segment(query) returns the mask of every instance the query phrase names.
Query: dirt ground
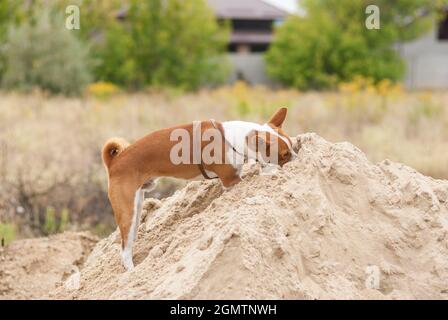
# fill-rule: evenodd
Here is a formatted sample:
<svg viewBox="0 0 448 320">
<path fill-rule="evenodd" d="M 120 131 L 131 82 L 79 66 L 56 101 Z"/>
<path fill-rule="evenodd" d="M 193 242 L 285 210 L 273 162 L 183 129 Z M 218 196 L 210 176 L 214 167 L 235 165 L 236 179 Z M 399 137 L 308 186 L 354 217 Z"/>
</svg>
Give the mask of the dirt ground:
<svg viewBox="0 0 448 320">
<path fill-rule="evenodd" d="M 42 238 L 28 239 L 15 241 L 6 247 L 0 249 L 0 299 L 45 299 L 49 297 L 49 293 L 68 278 L 72 274 L 76 273 L 98 240 L 96 237 L 87 232 L 66 232 L 58 235 Z"/>
<path fill-rule="evenodd" d="M 370 163 L 363 152 L 349 143 L 330 143 L 315 134 L 299 135 L 302 146 L 297 159 L 276 172 L 261 175 L 258 165 L 246 166 L 243 181 L 229 190 L 224 190 L 218 181 L 194 181 L 164 201 L 150 200 L 146 202 L 134 249 L 135 270 L 128 272 L 121 266 L 119 236 L 117 232 L 98 242 L 82 267 L 75 286 L 60 285 L 50 293 L 50 298 L 61 299 L 305 299 L 448 299 L 448 181 L 427 177 L 404 165 L 385 160 L 377 164 Z M 61 252 L 50 247 L 44 247 L 44 258 Z M 22 252 L 15 259 L 29 261 L 23 265 L 34 265 Z M 24 283 L 19 293 L 33 295 Z M 54 268 L 70 265 L 68 258 L 67 263 L 55 263 Z M 47 264 L 45 270 L 53 270 L 53 264 Z M 29 275 L 25 267 L 21 274 Z"/>
</svg>

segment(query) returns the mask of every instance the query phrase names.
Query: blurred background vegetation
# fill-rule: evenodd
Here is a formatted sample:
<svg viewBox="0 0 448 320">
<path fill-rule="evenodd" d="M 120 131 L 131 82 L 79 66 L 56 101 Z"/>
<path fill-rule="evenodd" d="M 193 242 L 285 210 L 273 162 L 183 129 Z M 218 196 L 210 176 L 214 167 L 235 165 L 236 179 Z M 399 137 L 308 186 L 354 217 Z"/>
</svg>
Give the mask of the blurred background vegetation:
<svg viewBox="0 0 448 320">
<path fill-rule="evenodd" d="M 200 119 L 245 119 L 262 122 L 281 104 L 291 108 L 286 129 L 292 134 L 314 131 L 331 141 L 347 140 L 357 145 L 375 162 L 387 158 L 402 162 L 436 178 L 448 178 L 448 95 L 443 91 L 406 91 L 400 83 L 406 66 L 393 46 L 398 42 L 414 39 L 428 30 L 446 1 L 434 0 L 303 0 L 300 5 L 307 11 L 306 16 L 292 15 L 275 29 L 273 42 L 265 56 L 268 73 L 276 83 L 275 87 L 252 86 L 240 81 L 232 84 L 224 84 L 231 69 L 225 54 L 232 27 L 228 21 L 218 21 L 205 0 L 54 0 L 0 0 L 0 237 L 9 243 L 14 237 L 56 233 L 68 229 L 91 229 L 103 236 L 115 226 L 107 198 L 107 182 L 99 151 L 104 141 L 111 136 L 122 136 L 131 141 L 153 130 L 179 123 Z M 371 32 L 365 28 L 365 7 L 372 2 L 381 8 L 381 32 Z M 81 30 L 69 30 L 65 28 L 66 8 L 70 3 L 81 7 Z M 165 180 L 152 196 L 165 197 L 185 182 Z"/>
<path fill-rule="evenodd" d="M 225 77 L 225 64 L 220 56 L 224 53 L 228 32 L 225 27 L 219 26 L 210 8 L 201 0 L 183 1 L 179 0 L 159 1 L 107 1 L 101 0 L 53 1 L 0 0 L 0 25 L 2 45 L 2 68 L 1 79 L 4 87 L 28 90 L 33 87 L 39 87 L 52 93 L 80 94 L 87 84 L 94 81 L 106 81 L 134 90 L 149 86 L 168 86 L 192 90 L 209 83 L 220 83 Z M 82 7 L 80 19 L 83 28 L 73 31 L 65 28 L 66 8 L 70 3 Z M 120 11 L 126 9 L 126 20 L 120 19 Z"/>
<path fill-rule="evenodd" d="M 320 89 L 334 87 L 338 83 L 351 80 L 357 76 L 362 76 L 372 79 L 377 82 L 383 79 L 398 81 L 403 77 L 405 66 L 398 52 L 393 47 L 397 43 L 414 39 L 429 29 L 435 21 L 434 17 L 441 5 L 437 0 L 396 0 L 392 1 L 384 0 L 371 1 L 359 0 L 306 0 L 301 2 L 306 7 L 307 13 L 306 17 L 291 16 L 278 30 L 275 41 L 267 55 L 268 69 L 271 75 L 286 84 L 301 89 Z M 365 8 L 370 4 L 375 4 L 381 9 L 380 24 L 381 32 L 373 32 L 363 26 L 366 19 L 365 11 L 359 8 Z M 416 17 L 423 8 L 427 11 L 424 16 Z"/>
</svg>

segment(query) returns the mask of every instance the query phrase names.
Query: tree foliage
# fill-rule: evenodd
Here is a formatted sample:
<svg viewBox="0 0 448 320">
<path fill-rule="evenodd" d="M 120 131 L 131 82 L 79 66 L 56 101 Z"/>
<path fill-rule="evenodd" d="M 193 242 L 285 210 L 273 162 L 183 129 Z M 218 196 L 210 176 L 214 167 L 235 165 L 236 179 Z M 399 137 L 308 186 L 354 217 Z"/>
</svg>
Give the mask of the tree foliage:
<svg viewBox="0 0 448 320">
<path fill-rule="evenodd" d="M 405 66 L 394 46 L 401 41 L 406 41 L 415 38 L 428 29 L 433 21 L 436 7 L 436 0 L 305 0 L 301 2 L 305 7 L 307 14 L 303 17 L 292 16 L 282 25 L 277 29 L 274 42 L 266 56 L 268 72 L 275 78 L 286 84 L 302 89 L 317 89 L 331 87 L 341 81 L 351 81 L 356 75 L 371 78 L 376 81 L 383 79 L 399 80 L 404 74 Z M 364 9 L 371 4 L 377 5 L 380 10 L 380 30 L 374 29 L 370 30 L 365 27 L 366 14 Z"/>
<path fill-rule="evenodd" d="M 221 57 L 225 50 L 226 40 L 228 33 L 226 29 L 219 26 L 212 12 L 203 0 L 192 0 L 188 1 L 176 0 L 160 0 L 142 1 L 132 0 L 124 22 L 112 21 L 105 30 L 104 41 L 95 52 L 95 56 L 101 63 L 95 71 L 98 78 L 126 86 L 137 88 L 147 85 L 181 87 L 185 89 L 195 89 L 202 85 L 222 80 L 225 74 L 224 64 Z"/>
<path fill-rule="evenodd" d="M 223 57 L 227 42 L 228 28 L 219 25 L 213 13 L 204 0 L 57 0 L 49 2 L 45 0 L 0 0 L 0 80 L 4 86 L 22 89 L 37 85 L 50 91 L 68 93 L 79 92 L 91 73 L 93 80 L 112 82 L 127 88 L 138 89 L 148 86 L 169 86 L 192 90 L 204 85 L 217 83 L 225 78 L 227 66 Z M 80 7 L 81 30 L 65 30 L 65 8 L 69 5 L 76 5 Z M 45 10 L 49 12 L 49 22 L 45 24 L 40 13 Z M 61 77 L 72 78 L 72 85 L 79 88 L 71 87 Z M 56 71 L 63 68 L 58 79 Z M 51 17 L 59 16 L 57 21 Z"/>
<path fill-rule="evenodd" d="M 43 9 L 33 13 L 32 19 L 28 19 L 17 26 L 13 25 L 8 30 L 2 49 L 3 57 L 5 62 L 2 83 L 6 88 L 15 88 L 23 90 L 29 90 L 35 86 L 54 93 L 73 94 L 79 94 L 83 88 L 91 79 L 88 63 L 89 59 L 87 47 L 71 32 L 65 28 L 64 17 L 49 10 Z"/>
<path fill-rule="evenodd" d="M 7 33 L 9 26 L 15 23 L 17 18 L 18 7 L 18 3 L 13 1 L 5 0 L 0 0 L 0 83 L 6 67 L 6 62 L 2 53 L 2 49 L 1 44 L 5 43 Z"/>
</svg>

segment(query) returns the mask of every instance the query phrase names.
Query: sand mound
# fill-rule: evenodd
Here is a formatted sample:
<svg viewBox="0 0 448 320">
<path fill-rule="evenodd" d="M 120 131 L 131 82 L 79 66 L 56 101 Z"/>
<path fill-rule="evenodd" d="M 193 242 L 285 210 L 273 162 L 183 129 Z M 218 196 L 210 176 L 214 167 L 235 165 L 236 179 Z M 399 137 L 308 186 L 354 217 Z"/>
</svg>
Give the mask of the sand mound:
<svg viewBox="0 0 448 320">
<path fill-rule="evenodd" d="M 76 233 L 72 232 L 68 232 L 45 238 L 28 239 L 15 241 L 5 248 L 0 249 L 0 299 L 43 299 L 47 298 L 50 291 L 63 281 L 80 266 L 91 251 L 98 239 L 87 232 Z"/>
<path fill-rule="evenodd" d="M 162 202 L 153 200 L 147 201 L 144 217 L 139 229 L 134 256 L 136 267 L 132 272 L 125 272 L 120 262 L 120 246 L 117 232 L 98 243 L 82 269 L 79 289 L 71 291 L 62 286 L 51 294 L 56 298 L 95 299 L 148 299 L 155 298 L 186 299 L 236 299 L 245 298 L 278 299 L 324 299 L 402 299 L 413 298 L 448 299 L 448 182 L 425 177 L 409 167 L 386 160 L 376 165 L 371 164 L 360 150 L 348 143 L 330 143 L 314 134 L 299 135 L 302 146 L 297 160 L 288 164 L 279 172 L 269 175 L 258 175 L 258 167 L 247 168 L 244 181 L 225 192 L 218 181 L 195 181 Z"/>
</svg>

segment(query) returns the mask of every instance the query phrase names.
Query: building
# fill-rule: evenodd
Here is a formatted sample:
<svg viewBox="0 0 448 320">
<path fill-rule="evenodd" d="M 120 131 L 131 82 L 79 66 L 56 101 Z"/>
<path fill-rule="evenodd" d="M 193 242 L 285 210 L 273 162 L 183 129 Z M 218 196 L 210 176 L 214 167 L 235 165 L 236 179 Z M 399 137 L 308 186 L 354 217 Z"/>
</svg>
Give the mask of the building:
<svg viewBox="0 0 448 320">
<path fill-rule="evenodd" d="M 448 88 L 448 10 L 444 19 L 433 28 L 432 30 L 421 37 L 413 41 L 399 45 L 398 49 L 404 59 L 405 59 L 407 68 L 406 76 L 404 81 L 407 88 L 412 89 L 444 89 Z"/>
<path fill-rule="evenodd" d="M 233 68 L 232 74 L 229 78 L 229 83 L 239 79 L 252 84 L 271 84 L 270 79 L 266 76 L 263 54 L 268 48 L 273 38 L 273 29 L 275 25 L 281 23 L 289 13 L 279 8 L 261 0 L 208 0 L 209 5 L 214 11 L 218 19 L 230 21 L 232 27 L 232 31 L 228 47 L 228 56 Z"/>
<path fill-rule="evenodd" d="M 239 78 L 253 84 L 273 84 L 266 74 L 263 54 L 267 49 L 273 38 L 273 27 L 284 20 L 289 13 L 262 0 L 207 0 L 219 19 L 231 20 L 233 28 L 228 50 L 229 59 L 235 70 L 229 79 L 230 83 Z M 405 60 L 407 69 L 404 81 L 405 86 L 410 89 L 448 89 L 448 10 L 446 17 L 429 32 L 414 41 L 397 45 L 397 49 Z"/>
</svg>

